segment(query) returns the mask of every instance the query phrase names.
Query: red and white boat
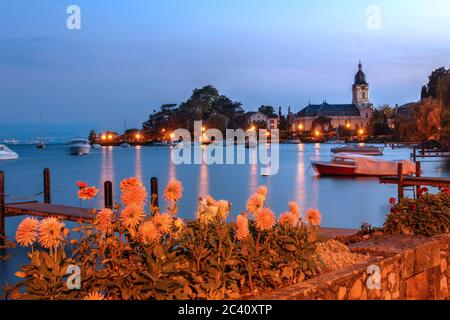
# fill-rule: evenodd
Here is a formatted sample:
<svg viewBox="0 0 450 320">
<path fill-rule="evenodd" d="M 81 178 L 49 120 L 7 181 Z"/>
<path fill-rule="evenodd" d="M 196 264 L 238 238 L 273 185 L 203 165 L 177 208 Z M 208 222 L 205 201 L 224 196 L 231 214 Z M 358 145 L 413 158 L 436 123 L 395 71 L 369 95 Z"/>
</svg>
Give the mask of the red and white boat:
<svg viewBox="0 0 450 320">
<path fill-rule="evenodd" d="M 331 152 L 335 154 L 344 153 L 358 154 L 365 155 L 378 156 L 383 155 L 384 148 L 380 147 L 362 144 L 357 144 L 359 145 L 342 145 L 331 149 Z"/>
<path fill-rule="evenodd" d="M 352 154 L 337 154 L 332 157 L 332 160 L 327 162 L 323 161 L 312 161 L 312 166 L 317 173 L 321 175 L 346 176 L 381 176 L 398 175 L 398 163 L 403 163 L 403 175 L 410 175 L 415 173 L 416 168 L 414 163 L 408 160 L 386 160 L 368 156 Z"/>
</svg>

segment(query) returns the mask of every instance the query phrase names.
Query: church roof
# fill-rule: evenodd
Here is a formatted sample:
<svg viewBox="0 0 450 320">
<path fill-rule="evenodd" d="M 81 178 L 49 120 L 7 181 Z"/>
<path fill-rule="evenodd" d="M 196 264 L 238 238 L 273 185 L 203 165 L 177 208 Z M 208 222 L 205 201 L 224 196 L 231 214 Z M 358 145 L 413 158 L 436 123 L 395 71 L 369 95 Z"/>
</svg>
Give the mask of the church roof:
<svg viewBox="0 0 450 320">
<path fill-rule="evenodd" d="M 361 61 L 358 66 L 358 71 L 355 76 L 355 80 L 354 85 L 366 85 L 368 84 L 366 80 L 366 76 L 362 69 L 362 66 Z"/>
<path fill-rule="evenodd" d="M 355 104 L 329 104 L 325 102 L 319 105 L 314 105 L 310 104 L 297 113 L 297 117 L 321 117 L 319 116 L 330 117 L 335 116 L 360 117 L 360 112 L 358 108 Z"/>
</svg>

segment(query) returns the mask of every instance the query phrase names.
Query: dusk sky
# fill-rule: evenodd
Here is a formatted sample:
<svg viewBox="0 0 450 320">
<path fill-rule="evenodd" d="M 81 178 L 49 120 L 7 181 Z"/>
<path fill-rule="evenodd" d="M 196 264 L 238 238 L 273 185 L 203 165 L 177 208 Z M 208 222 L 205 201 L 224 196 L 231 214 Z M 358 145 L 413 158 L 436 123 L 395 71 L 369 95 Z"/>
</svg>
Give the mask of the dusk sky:
<svg viewBox="0 0 450 320">
<path fill-rule="evenodd" d="M 45 123 L 62 124 L 73 122 L 95 124 L 97 130 L 114 129 L 122 131 L 126 120 L 128 127 L 139 127 L 152 111 L 164 103 L 180 103 L 189 97 L 193 89 L 210 84 L 235 101 L 241 101 L 246 110 L 254 110 L 263 103 L 298 111 L 310 101 L 319 104 L 325 99 L 331 103 L 350 103 L 353 78 L 361 59 L 370 86 L 371 101 L 375 104 L 402 104 L 419 99 L 421 87 L 435 68 L 450 65 L 450 0 L 349 0 L 345 1 L 255 0 L 118 0 L 101 1 L 87 0 L 58 1 L 0 0 L 0 126 L 15 123 L 37 123 L 41 112 Z M 73 3 L 81 7 L 81 30 L 67 30 L 67 7 Z M 366 9 L 375 4 L 381 9 L 380 29 L 369 29 L 366 23 L 370 16 Z"/>
</svg>

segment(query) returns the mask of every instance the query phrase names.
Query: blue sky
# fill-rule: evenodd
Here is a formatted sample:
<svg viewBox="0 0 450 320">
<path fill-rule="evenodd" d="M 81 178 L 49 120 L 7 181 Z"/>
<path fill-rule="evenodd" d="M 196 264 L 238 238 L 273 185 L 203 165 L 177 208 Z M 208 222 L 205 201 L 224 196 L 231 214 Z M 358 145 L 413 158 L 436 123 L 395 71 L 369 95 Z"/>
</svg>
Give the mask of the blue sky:
<svg viewBox="0 0 450 320">
<path fill-rule="evenodd" d="M 286 108 L 290 105 L 295 112 L 309 102 L 322 102 L 351 103 L 351 86 L 358 61 L 362 60 L 371 88 L 371 99 L 374 104 L 403 104 L 417 99 L 422 85 L 432 70 L 443 65 L 450 67 L 450 0 L 349 0 L 345 1 L 255 0 L 108 0 L 36 1 L 14 0 L 0 0 L 0 123 L 38 122 L 40 112 L 47 123 L 90 122 L 99 130 L 108 128 L 123 129 L 124 120 L 131 127 L 138 127 L 151 111 L 163 103 L 178 103 L 185 100 L 193 89 L 210 83 L 234 100 L 241 101 L 247 110 L 253 110 L 263 103 Z M 81 30 L 67 30 L 66 25 L 66 7 L 75 3 L 81 7 Z M 381 29 L 375 31 L 366 27 L 369 5 L 378 5 L 381 10 Z"/>
</svg>

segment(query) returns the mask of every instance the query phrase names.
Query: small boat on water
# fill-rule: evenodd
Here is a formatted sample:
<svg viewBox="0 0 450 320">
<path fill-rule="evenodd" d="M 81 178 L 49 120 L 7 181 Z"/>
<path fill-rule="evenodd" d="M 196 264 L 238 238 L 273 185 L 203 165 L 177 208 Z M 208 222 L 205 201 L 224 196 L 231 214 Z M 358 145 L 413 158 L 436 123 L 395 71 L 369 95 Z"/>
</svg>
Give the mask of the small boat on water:
<svg viewBox="0 0 450 320">
<path fill-rule="evenodd" d="M 14 160 L 19 158 L 19 155 L 15 152 L 10 149 L 5 145 L 0 145 L 0 160 Z"/>
<path fill-rule="evenodd" d="M 68 148 L 69 148 L 69 153 L 72 155 L 85 155 L 90 153 L 91 147 L 88 140 L 86 139 L 73 139 L 71 140 L 70 140 Z"/>
<path fill-rule="evenodd" d="M 352 154 L 337 154 L 333 156 L 331 161 L 312 161 L 312 166 L 317 173 L 321 175 L 344 176 L 382 176 L 397 175 L 398 171 L 398 163 L 403 163 L 403 174 L 408 175 L 414 174 L 416 170 L 415 164 L 409 160 L 386 160 L 368 156 Z"/>
<path fill-rule="evenodd" d="M 331 149 L 331 152 L 335 154 L 344 153 L 367 155 L 376 156 L 383 155 L 384 149 L 385 148 L 367 145 L 342 145 L 344 146 L 339 146 Z"/>
<path fill-rule="evenodd" d="M 99 144 L 92 144 L 92 148 L 95 149 L 100 149 L 103 147 Z"/>
<path fill-rule="evenodd" d="M 45 145 L 43 141 L 39 141 L 36 145 L 36 148 L 39 149 L 45 149 Z"/>
<path fill-rule="evenodd" d="M 292 140 L 288 140 L 284 141 L 284 144 L 300 144 L 302 143 L 301 140 L 297 139 L 290 139 Z"/>
<path fill-rule="evenodd" d="M 120 144 L 120 147 L 123 148 L 130 148 L 131 146 L 129 143 L 125 142 L 124 142 Z"/>
<path fill-rule="evenodd" d="M 334 139 L 330 139 L 330 140 L 325 141 L 325 144 L 330 144 L 334 145 L 339 144 L 344 144 L 345 142 L 345 140 Z"/>
</svg>

